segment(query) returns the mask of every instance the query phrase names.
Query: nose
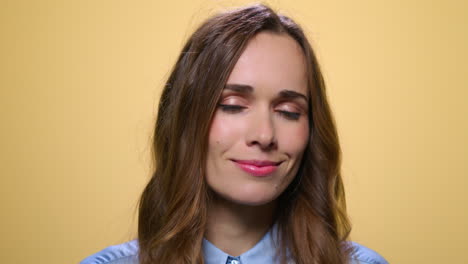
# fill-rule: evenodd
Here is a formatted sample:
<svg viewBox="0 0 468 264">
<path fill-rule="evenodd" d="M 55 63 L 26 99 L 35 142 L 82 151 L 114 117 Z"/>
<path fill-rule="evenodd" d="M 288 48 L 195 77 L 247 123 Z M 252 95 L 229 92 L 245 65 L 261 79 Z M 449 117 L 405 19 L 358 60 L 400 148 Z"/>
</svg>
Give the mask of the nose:
<svg viewBox="0 0 468 264">
<path fill-rule="evenodd" d="M 250 121 L 247 137 L 246 138 L 248 146 L 253 146 L 257 145 L 261 149 L 264 151 L 270 151 L 276 149 L 277 145 L 277 140 L 275 132 L 275 127 L 272 118 L 269 114 L 256 114 Z"/>
</svg>

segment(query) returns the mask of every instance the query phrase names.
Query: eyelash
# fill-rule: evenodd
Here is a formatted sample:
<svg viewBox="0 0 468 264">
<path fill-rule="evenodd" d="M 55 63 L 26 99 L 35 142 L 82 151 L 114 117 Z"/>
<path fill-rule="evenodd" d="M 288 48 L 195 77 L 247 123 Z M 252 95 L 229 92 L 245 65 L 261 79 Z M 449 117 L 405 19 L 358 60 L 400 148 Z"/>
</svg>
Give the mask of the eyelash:
<svg viewBox="0 0 468 264">
<path fill-rule="evenodd" d="M 219 106 L 223 112 L 229 113 L 233 113 L 232 114 L 241 112 L 242 110 L 246 108 L 246 107 L 241 106 L 237 105 L 231 105 L 219 104 Z M 292 112 L 279 110 L 279 111 L 276 112 L 278 113 L 285 118 L 289 120 L 297 120 L 300 118 L 301 114 L 296 112 Z"/>
<path fill-rule="evenodd" d="M 223 111 L 229 113 L 237 113 L 241 111 L 247 107 L 245 107 L 237 105 L 231 105 L 219 104 L 219 106 L 222 110 Z"/>
</svg>

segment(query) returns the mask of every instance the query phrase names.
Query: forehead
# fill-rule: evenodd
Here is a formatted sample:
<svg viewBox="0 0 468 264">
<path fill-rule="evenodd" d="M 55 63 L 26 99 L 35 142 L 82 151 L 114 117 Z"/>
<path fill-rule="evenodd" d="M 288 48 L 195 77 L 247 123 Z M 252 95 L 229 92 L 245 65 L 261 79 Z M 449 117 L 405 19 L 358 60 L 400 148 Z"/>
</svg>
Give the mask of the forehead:
<svg viewBox="0 0 468 264">
<path fill-rule="evenodd" d="M 251 39 L 235 65 L 228 79 L 228 83 L 248 84 L 256 88 L 266 88 L 279 91 L 286 89 L 295 91 L 307 94 L 307 80 L 305 59 L 304 54 L 300 46 L 293 38 L 286 34 L 281 34 L 269 32 L 261 32 Z"/>
</svg>

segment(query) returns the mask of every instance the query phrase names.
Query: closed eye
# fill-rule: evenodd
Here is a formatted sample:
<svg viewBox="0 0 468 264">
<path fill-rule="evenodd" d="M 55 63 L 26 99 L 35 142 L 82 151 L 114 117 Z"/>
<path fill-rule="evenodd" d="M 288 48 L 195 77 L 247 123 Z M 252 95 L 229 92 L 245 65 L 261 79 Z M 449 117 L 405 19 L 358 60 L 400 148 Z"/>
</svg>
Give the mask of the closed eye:
<svg viewBox="0 0 468 264">
<path fill-rule="evenodd" d="M 218 104 L 222 111 L 228 113 L 238 113 L 242 111 L 248 107 L 238 105 Z M 301 114 L 302 113 L 286 111 L 282 110 L 278 110 L 277 113 L 278 113 L 283 117 L 289 120 L 297 120 L 300 118 Z"/>
<path fill-rule="evenodd" d="M 244 109 L 246 108 L 246 107 L 238 105 L 233 105 L 219 104 L 218 106 L 220 107 L 222 111 L 229 113 L 236 113 L 240 112 Z"/>
<path fill-rule="evenodd" d="M 296 112 L 285 111 L 283 110 L 278 110 L 280 111 L 276 111 L 285 118 L 289 120 L 298 120 L 300 118 L 301 114 Z"/>
</svg>

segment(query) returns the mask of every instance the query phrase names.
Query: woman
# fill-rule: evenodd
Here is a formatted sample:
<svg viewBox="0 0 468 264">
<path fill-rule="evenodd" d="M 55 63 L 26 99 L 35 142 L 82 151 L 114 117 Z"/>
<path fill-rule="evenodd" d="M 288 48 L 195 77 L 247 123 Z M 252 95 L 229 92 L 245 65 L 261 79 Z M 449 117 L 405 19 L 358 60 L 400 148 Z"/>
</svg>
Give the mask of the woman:
<svg viewBox="0 0 468 264">
<path fill-rule="evenodd" d="M 154 135 L 154 158 L 156 170 L 140 198 L 138 240 L 108 248 L 86 259 L 81 263 L 195 263 L 220 264 L 297 263 L 387 263 L 379 254 L 356 243 L 346 242 L 351 227 L 346 216 L 344 191 L 340 171 L 340 151 L 337 134 L 325 92 L 325 87 L 318 63 L 311 47 L 300 27 L 287 17 L 278 15 L 265 5 L 254 5 L 215 16 L 201 25 L 190 38 L 184 47 L 162 93 Z"/>
</svg>

